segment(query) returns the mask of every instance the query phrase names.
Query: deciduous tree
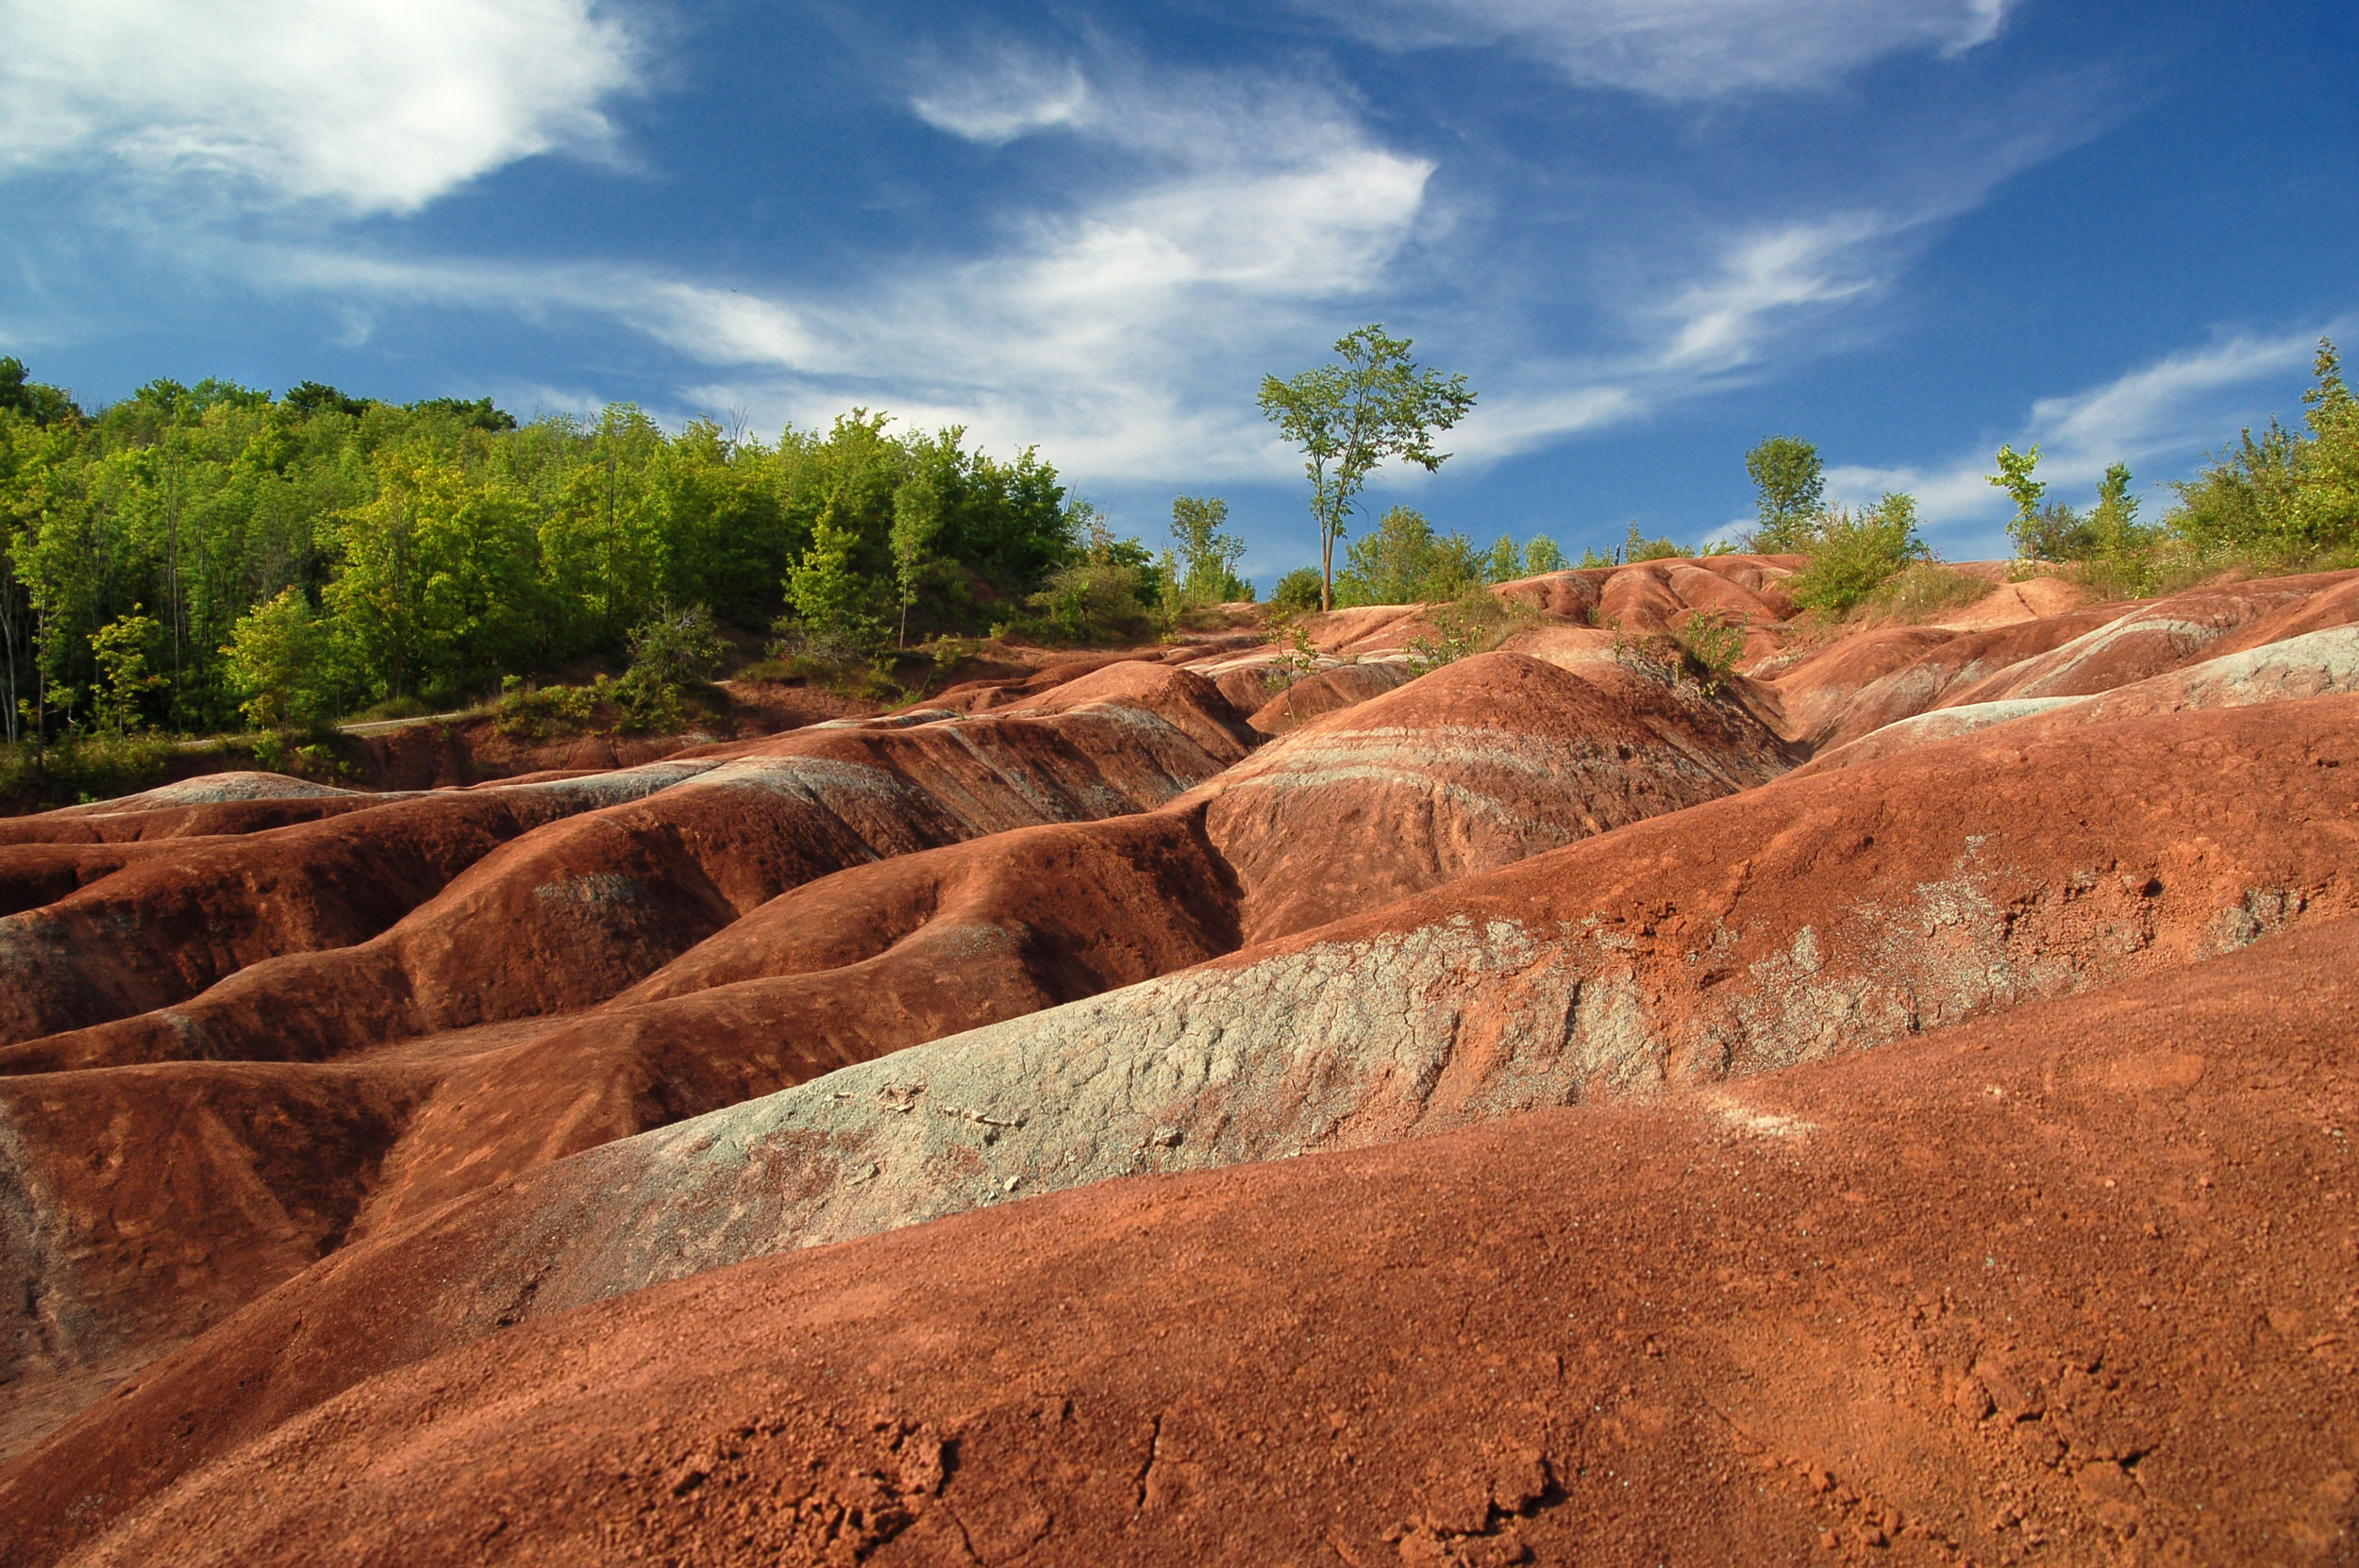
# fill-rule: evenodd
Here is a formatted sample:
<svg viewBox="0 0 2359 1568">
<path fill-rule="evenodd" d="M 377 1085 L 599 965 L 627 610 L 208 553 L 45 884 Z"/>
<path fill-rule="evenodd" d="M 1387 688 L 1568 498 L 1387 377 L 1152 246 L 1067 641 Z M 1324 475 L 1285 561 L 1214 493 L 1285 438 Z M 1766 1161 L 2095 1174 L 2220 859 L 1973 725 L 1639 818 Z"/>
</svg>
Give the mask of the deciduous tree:
<svg viewBox="0 0 2359 1568">
<path fill-rule="evenodd" d="M 1825 486 L 1823 464 L 1815 444 L 1798 438 L 1782 436 L 1765 439 L 1748 453 L 1745 465 L 1757 489 L 1758 519 L 1750 542 L 1753 549 L 1775 552 L 1792 552 L 1803 549 L 1824 503 Z"/>
<path fill-rule="evenodd" d="M 1387 337 L 1380 324 L 1370 324 L 1341 338 L 1333 348 L 1341 363 L 1314 367 L 1286 380 L 1265 375 L 1257 402 L 1263 412 L 1305 456 L 1305 472 L 1313 486 L 1311 507 L 1321 543 L 1322 609 L 1333 608 L 1333 552 L 1369 475 L 1387 460 L 1400 459 L 1435 472 L 1449 455 L 1433 450 L 1433 437 L 1452 427 L 1473 409 L 1477 397 L 1462 374 L 1446 377 L 1411 358 L 1412 340 Z"/>
</svg>

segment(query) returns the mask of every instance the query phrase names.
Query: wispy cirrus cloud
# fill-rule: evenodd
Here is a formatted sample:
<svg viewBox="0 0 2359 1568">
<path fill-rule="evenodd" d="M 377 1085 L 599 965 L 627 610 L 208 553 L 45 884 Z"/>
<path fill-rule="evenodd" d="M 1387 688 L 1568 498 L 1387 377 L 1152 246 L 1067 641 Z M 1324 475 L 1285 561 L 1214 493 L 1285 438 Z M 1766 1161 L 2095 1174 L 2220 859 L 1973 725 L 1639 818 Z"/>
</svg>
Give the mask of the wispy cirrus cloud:
<svg viewBox="0 0 2359 1568">
<path fill-rule="evenodd" d="M 1700 99 L 1736 91 L 1816 87 L 1879 57 L 1906 52 L 1958 54 L 1995 38 L 2013 0 L 1297 0 L 1383 46 L 1398 49 L 1506 43 L 1545 58 L 1578 84 L 1631 90 L 1670 99 Z"/>
<path fill-rule="evenodd" d="M 1624 346 L 1576 363 L 1531 360 L 1511 367 L 1514 377 L 1481 407 L 1455 442 L 1459 451 L 1478 462 L 1511 456 L 1699 397 L 1759 373 L 1761 366 L 1781 359 L 1799 337 L 1824 333 L 1829 318 L 1884 288 L 1906 259 L 1905 231 L 1931 220 L 1897 221 L 1872 213 L 1841 213 L 1821 220 L 1738 231 L 1705 245 L 1691 276 L 1668 280 L 1652 293 L 1622 302 Z"/>
<path fill-rule="evenodd" d="M 639 50 L 627 29 L 583 0 L 76 0 L 65 7 L 34 0 L 0 0 L 0 172 L 96 162 L 161 181 L 220 176 L 268 201 L 320 200 L 350 212 L 410 212 L 459 185 L 516 159 L 555 149 L 601 146 L 612 132 L 602 105 L 637 82 Z"/>
<path fill-rule="evenodd" d="M 936 75 L 933 86 L 912 98 L 911 109 L 929 125 L 973 142 L 997 146 L 1029 134 L 1062 126 L 1103 125 L 1100 108 L 1080 67 L 1071 61 L 1051 60 L 1019 49 L 1003 49 L 992 68 L 979 72 Z"/>
</svg>

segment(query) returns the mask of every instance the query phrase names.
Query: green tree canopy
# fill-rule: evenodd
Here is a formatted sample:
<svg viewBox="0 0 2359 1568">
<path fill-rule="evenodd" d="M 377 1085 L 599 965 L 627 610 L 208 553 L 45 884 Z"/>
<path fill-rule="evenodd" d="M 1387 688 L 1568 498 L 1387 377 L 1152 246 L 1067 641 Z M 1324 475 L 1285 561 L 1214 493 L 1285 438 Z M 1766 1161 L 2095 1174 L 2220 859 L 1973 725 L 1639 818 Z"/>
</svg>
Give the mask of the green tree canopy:
<svg viewBox="0 0 2359 1568">
<path fill-rule="evenodd" d="M 1804 546 L 1824 502 L 1825 484 L 1823 464 L 1815 444 L 1798 438 L 1782 436 L 1764 439 L 1746 455 L 1746 468 L 1757 490 L 1758 517 L 1750 547 L 1768 552 L 1793 552 Z"/>
<path fill-rule="evenodd" d="M 1253 590 L 1234 571 L 1246 550 L 1244 540 L 1224 530 L 1230 509 L 1223 498 L 1181 496 L 1174 498 L 1171 528 L 1179 600 L 1186 605 L 1210 605 L 1251 598 Z"/>
<path fill-rule="evenodd" d="M 1321 549 L 1322 608 L 1333 603 L 1333 553 L 1367 477 L 1385 461 L 1398 459 L 1435 472 L 1449 455 L 1433 450 L 1433 437 L 1454 426 L 1475 406 L 1476 396 L 1463 375 L 1446 377 L 1411 359 L 1412 340 L 1387 337 L 1380 324 L 1371 324 L 1344 336 L 1333 347 L 1340 363 L 1315 367 L 1287 380 L 1265 375 L 1257 403 L 1291 443 L 1302 449 Z"/>
<path fill-rule="evenodd" d="M 1347 544 L 1347 566 L 1334 580 L 1332 603 L 1347 606 L 1447 601 L 1487 580 L 1488 557 L 1462 534 L 1437 535 L 1424 515 L 1407 507 L 1388 509 L 1371 532 Z"/>
<path fill-rule="evenodd" d="M 2001 445 L 1995 458 L 1999 473 L 1985 476 L 1988 483 L 2006 492 L 2017 509 L 2010 527 L 2020 557 L 2037 559 L 2042 537 L 2042 504 L 2047 489 L 2045 482 L 2033 477 L 2042 451 L 2035 442 L 2027 453 L 2018 454 L 2009 445 Z"/>
<path fill-rule="evenodd" d="M 1905 492 L 1886 492 L 1875 505 L 1851 511 L 1839 507 L 1820 513 L 1808 546 L 1809 564 L 1784 584 L 1797 603 L 1831 619 L 1841 618 L 1910 562 L 1930 559 L 1932 554 L 1917 532 L 1916 499 Z"/>
<path fill-rule="evenodd" d="M 673 434 L 632 406 L 518 422 L 486 398 L 438 397 L 400 406 L 309 381 L 279 396 L 226 379 L 152 380 L 120 402 L 87 413 L 11 359 L 0 361 L 0 661 L 8 737 L 93 726 L 117 688 L 92 639 L 141 605 L 157 626 L 141 679 L 156 679 L 123 716 L 195 731 L 243 725 L 257 690 L 237 650 L 241 624 L 263 608 L 311 616 L 315 681 L 293 702 L 337 713 L 393 695 L 455 703 L 484 693 L 499 676 L 627 656 L 629 634 L 672 606 L 710 605 L 717 623 L 752 632 L 771 626 L 826 515 L 840 535 L 819 553 L 845 575 L 828 602 L 905 622 L 908 637 L 979 629 L 1010 614 L 1078 555 L 1057 471 L 1029 450 L 1003 459 L 973 449 L 960 429 L 908 433 L 866 409 L 765 443 L 700 419 Z"/>
<path fill-rule="evenodd" d="M 289 587 L 236 621 L 229 642 L 222 648 L 228 683 L 241 697 L 240 709 L 256 728 L 274 732 L 303 729 L 329 712 L 329 696 L 322 667 L 323 638 L 310 608 L 299 589 Z"/>
</svg>

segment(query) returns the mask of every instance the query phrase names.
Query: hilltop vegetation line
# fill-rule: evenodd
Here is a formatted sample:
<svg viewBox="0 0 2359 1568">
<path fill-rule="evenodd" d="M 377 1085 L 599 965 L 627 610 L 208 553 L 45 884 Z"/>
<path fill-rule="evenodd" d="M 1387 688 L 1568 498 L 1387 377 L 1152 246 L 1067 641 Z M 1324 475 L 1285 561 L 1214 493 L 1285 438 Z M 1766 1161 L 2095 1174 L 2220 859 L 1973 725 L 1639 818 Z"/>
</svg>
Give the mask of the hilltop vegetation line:
<svg viewBox="0 0 2359 1568">
<path fill-rule="evenodd" d="M 2269 575 L 2359 566 L 2359 413 L 2332 341 L 2320 340 L 2300 430 L 2272 420 L 2258 439 L 2248 427 L 2191 479 L 2172 482 L 2175 502 L 2158 523 L 2141 523 L 2127 464 L 2109 465 L 2089 510 L 2079 510 L 2037 476 L 2041 449 L 1999 448 L 1989 480 L 2016 504 L 2009 525 L 2017 576 L 2056 570 L 2109 600 L 2153 596 L 2225 574 Z M 1793 436 L 1761 442 L 1746 459 L 1759 496 L 1758 524 L 1744 539 L 1751 550 L 1805 555 L 1807 565 L 1788 585 L 1799 603 L 1832 620 L 1867 610 L 1936 610 L 1966 590 L 1940 568 L 1916 529 L 1916 501 L 1900 492 L 1856 509 L 1826 504 L 1823 465 L 1814 444 Z"/>
<path fill-rule="evenodd" d="M 1249 593 L 1230 570 L 1243 547 L 1219 530 L 1225 507 L 1184 497 L 1175 550 L 1159 557 L 1111 531 L 1033 451 L 1004 460 L 969 447 L 962 431 L 889 432 L 886 416 L 855 409 L 824 433 L 790 428 L 773 444 L 699 420 L 673 436 L 627 404 L 588 420 L 560 413 L 521 424 L 485 400 L 386 405 L 309 382 L 278 397 L 224 381 L 154 382 L 94 414 L 0 359 L 0 666 L 6 739 L 34 743 L 98 735 L 295 727 L 339 713 L 427 711 L 591 659 L 630 658 L 662 682 L 708 673 L 727 633 L 774 634 L 787 656 L 862 660 L 931 638 L 1009 626 L 1084 639 L 1197 600 Z"/>
<path fill-rule="evenodd" d="M 789 428 L 773 443 L 700 420 L 671 436 L 633 406 L 518 422 L 485 399 L 388 405 L 308 382 L 279 396 L 221 381 L 149 383 L 127 400 L 91 413 L 8 358 L 0 373 L 0 733 L 29 744 L 148 731 L 299 730 L 338 713 L 425 711 L 596 659 L 628 659 L 630 672 L 607 693 L 649 723 L 678 716 L 666 695 L 717 667 L 726 634 L 762 637 L 788 666 L 890 665 L 900 649 L 992 631 L 1084 642 L 1172 631 L 1198 607 L 1252 596 L 1218 498 L 1178 497 L 1167 550 L 1121 537 L 1031 449 L 1006 461 L 967 446 L 962 430 L 889 432 L 887 416 L 854 409 L 825 433 Z M 2115 464 L 2086 512 L 2049 494 L 2036 448 L 1997 454 L 2021 570 L 2065 569 L 2111 598 L 2152 594 L 2227 570 L 2269 572 L 2359 564 L 2359 417 L 2332 343 L 2321 342 L 2301 427 L 2246 431 L 2189 481 L 2160 523 L 2141 523 L 2128 468 Z M 1748 454 L 1761 507 L 1748 547 L 1806 556 L 1796 597 L 1829 618 L 1954 597 L 1919 534 L 1913 498 L 1894 493 L 1864 508 L 1829 507 L 1816 448 L 1781 436 Z M 1271 597 L 1278 609 L 1452 599 L 1524 575 L 1694 553 L 1637 530 L 1611 556 L 1568 560 L 1553 540 L 1501 538 L 1486 549 L 1398 506 L 1345 543 L 1342 570 L 1288 573 Z"/>
</svg>

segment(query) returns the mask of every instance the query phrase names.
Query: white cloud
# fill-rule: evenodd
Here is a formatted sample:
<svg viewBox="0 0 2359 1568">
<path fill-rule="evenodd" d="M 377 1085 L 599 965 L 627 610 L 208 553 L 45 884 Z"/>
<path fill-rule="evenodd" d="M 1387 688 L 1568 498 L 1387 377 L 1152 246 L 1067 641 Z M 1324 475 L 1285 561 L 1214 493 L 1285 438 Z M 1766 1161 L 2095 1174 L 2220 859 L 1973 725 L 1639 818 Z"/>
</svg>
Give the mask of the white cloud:
<svg viewBox="0 0 2359 1568">
<path fill-rule="evenodd" d="M 914 97 L 911 108 L 926 123 L 971 141 L 996 145 L 1048 128 L 1081 125 L 1096 118 L 1089 84 L 1077 65 L 1046 63 L 1028 54 L 1009 53 L 989 72 L 942 78 L 933 90 Z"/>
<path fill-rule="evenodd" d="M 1721 241 L 1697 276 L 1627 307 L 1629 342 L 1623 351 L 1581 363 L 1549 365 L 1519 354 L 1509 359 L 1518 379 L 1483 402 L 1455 438 L 1457 451 L 1478 462 L 1507 457 L 1573 435 L 1637 418 L 1657 408 L 1695 397 L 1745 377 L 1808 329 L 1822 329 L 1829 311 L 1882 290 L 1898 258 L 1894 239 L 1923 221 L 1896 222 L 1865 212 L 1733 234 Z"/>
<path fill-rule="evenodd" d="M 812 424 L 858 400 L 922 424 L 961 422 L 992 442 L 1040 442 L 1062 466 L 1107 481 L 1177 475 L 1286 475 L 1294 466 L 1250 402 L 1274 343 L 1295 341 L 1307 360 L 1350 322 L 1418 223 L 1432 163 L 1377 144 L 1345 108 L 1298 83 L 1176 78 L 1148 84 L 1079 81 L 1061 125 L 1141 158 L 1135 180 L 1065 215 L 1017 222 L 994 252 L 959 263 L 909 265 L 845 291 L 779 297 L 623 269 L 385 261 L 317 250 L 279 256 L 270 266 L 286 280 L 340 298 L 403 298 L 527 314 L 582 310 L 628 324 L 700 363 L 746 374 L 691 394 Z M 1050 125 L 1004 73 L 974 92 L 939 83 L 921 100 L 928 119 L 986 143 Z M 1028 79 L 1062 81 L 1052 68 Z"/>
<path fill-rule="evenodd" d="M 1554 389 L 1512 390 L 1482 401 L 1463 426 L 1454 431 L 1448 443 L 1454 454 L 1469 461 L 1481 462 L 1507 457 L 1581 432 L 1610 426 L 1642 414 L 1652 404 L 1649 396 L 1631 387 L 1608 383 L 1581 384 L 1576 375 L 1572 384 Z"/>
<path fill-rule="evenodd" d="M 1799 224 L 1740 238 L 1726 247 L 1715 275 L 1682 291 L 1662 309 L 1674 326 L 1661 354 L 1664 368 L 1704 372 L 1732 370 L 1750 362 L 1761 354 L 1765 341 L 1808 308 L 1849 301 L 1878 287 L 1881 279 L 1867 264 L 1869 248 L 1890 231 L 1887 223 L 1855 213 L 1815 224 Z"/>
<path fill-rule="evenodd" d="M 1826 82 L 1868 60 L 1900 52 L 1962 53 L 1992 39 L 2001 27 L 2010 0 L 1297 0 L 1386 46 L 1402 49 L 1507 42 L 1545 58 L 1581 84 L 1629 89 L 1671 99 L 1695 99 L 1743 90 L 1800 88 Z"/>
<path fill-rule="evenodd" d="M 2319 337 L 2334 334 L 2337 325 L 2266 338 L 2238 334 L 2204 348 L 2173 354 L 2089 391 L 2037 400 L 2022 428 L 1989 440 L 1985 452 L 1922 466 L 1842 465 L 1828 470 L 1830 492 L 1847 503 L 1864 502 L 1890 489 L 1914 493 L 1928 524 L 1978 549 L 2003 550 L 2002 526 L 2010 503 L 1987 479 L 1998 444 L 2042 448 L 2038 475 L 2054 497 L 2086 503 L 2108 465 L 2125 461 L 2137 473 L 2157 465 L 2181 473 L 2200 454 L 2219 447 L 2240 426 L 2264 422 L 2272 411 L 2290 419 L 2300 409 L 2270 398 L 2271 390 L 2298 386 Z"/>
<path fill-rule="evenodd" d="M 357 211 L 410 211 L 486 171 L 544 151 L 599 144 L 611 131 L 599 105 L 633 83 L 636 49 L 621 24 L 595 14 L 591 0 L 0 0 L 0 169 L 109 157 L 150 176 L 181 177 L 203 171 L 252 183 L 275 198 L 323 199 Z"/>
</svg>

